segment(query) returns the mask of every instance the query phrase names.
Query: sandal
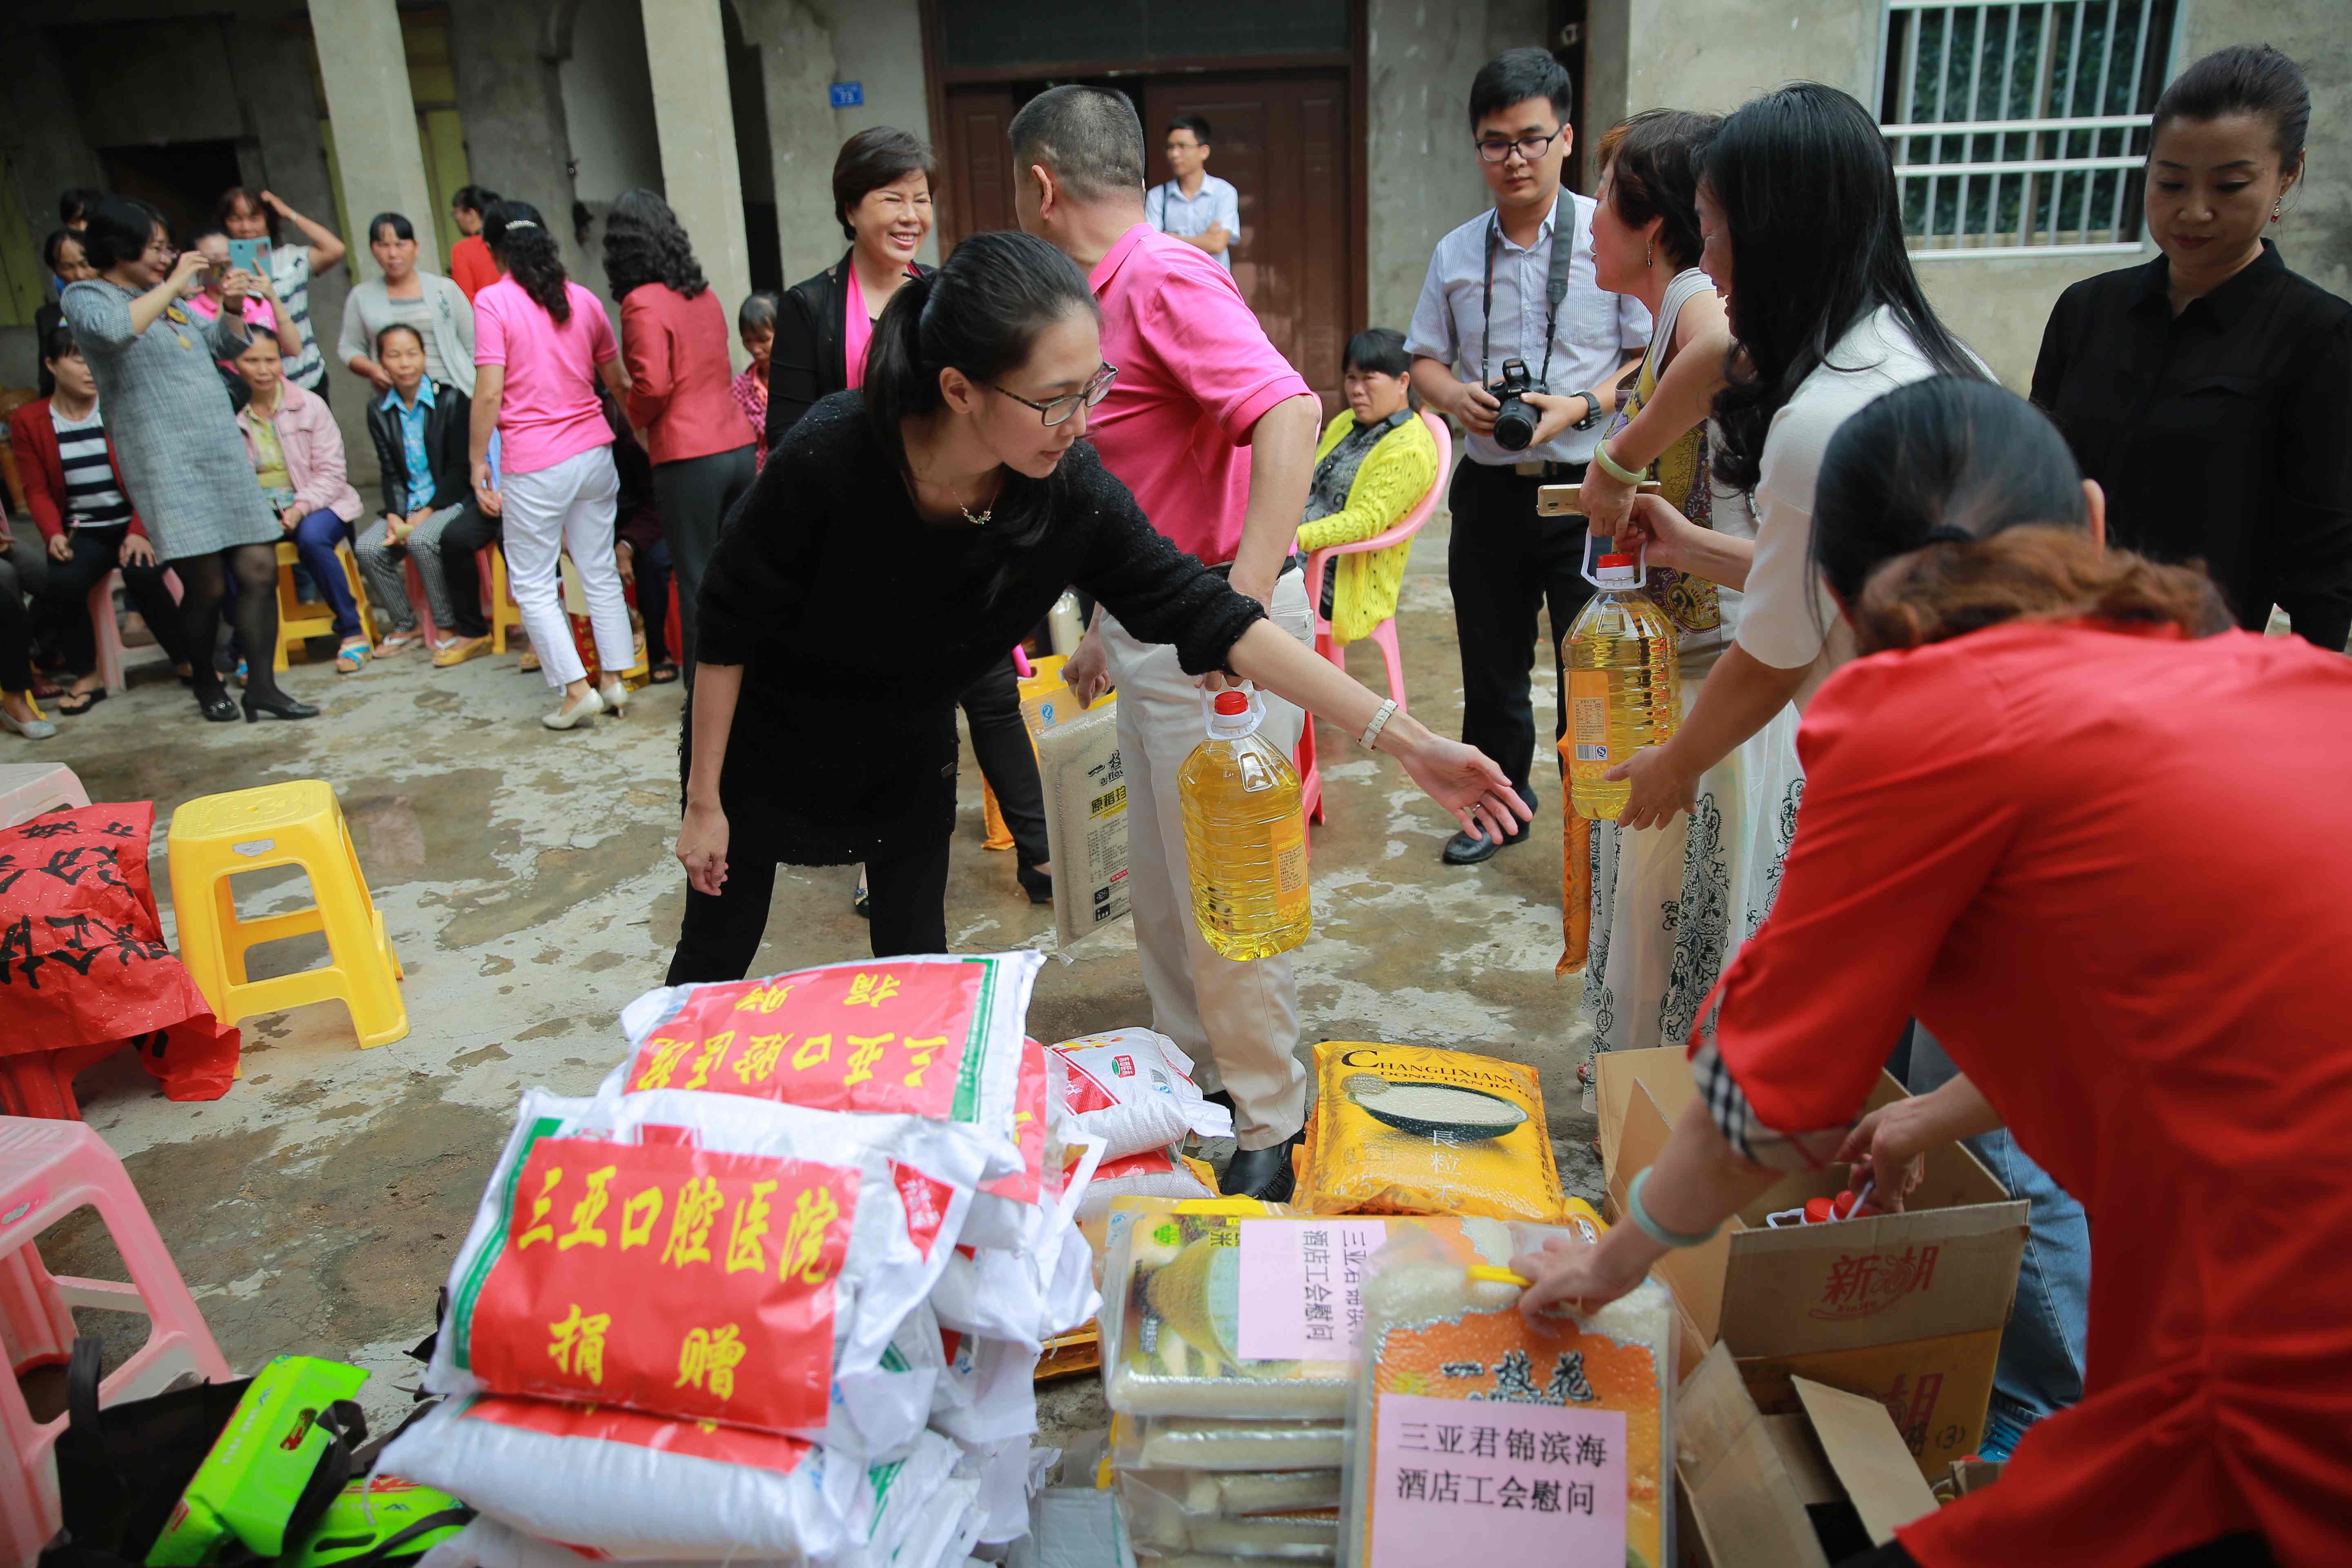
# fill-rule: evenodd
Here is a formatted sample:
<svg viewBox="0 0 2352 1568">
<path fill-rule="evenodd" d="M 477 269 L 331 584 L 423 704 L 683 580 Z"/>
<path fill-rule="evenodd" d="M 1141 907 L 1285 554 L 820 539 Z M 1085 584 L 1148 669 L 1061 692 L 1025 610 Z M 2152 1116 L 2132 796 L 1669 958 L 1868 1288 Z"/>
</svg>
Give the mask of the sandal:
<svg viewBox="0 0 2352 1568">
<path fill-rule="evenodd" d="M 356 638 L 342 643 L 336 653 L 335 668 L 338 675 L 351 675 L 359 673 L 364 667 L 369 656 L 369 647 L 364 639 Z"/>
<path fill-rule="evenodd" d="M 373 657 L 380 658 L 396 655 L 407 647 L 424 642 L 422 628 L 413 628 L 408 630 L 396 630 L 382 637 Z"/>
<path fill-rule="evenodd" d="M 520 672 L 536 672 L 541 668 L 535 651 L 528 649 L 521 654 L 517 668 Z"/>
<path fill-rule="evenodd" d="M 79 716 L 108 698 L 109 693 L 103 686 L 84 692 L 61 694 L 54 702 L 57 712 L 63 716 Z"/>
<path fill-rule="evenodd" d="M 676 663 L 665 662 L 652 666 L 648 677 L 649 684 L 669 684 L 678 680 L 680 674 L 679 667 Z"/>
</svg>

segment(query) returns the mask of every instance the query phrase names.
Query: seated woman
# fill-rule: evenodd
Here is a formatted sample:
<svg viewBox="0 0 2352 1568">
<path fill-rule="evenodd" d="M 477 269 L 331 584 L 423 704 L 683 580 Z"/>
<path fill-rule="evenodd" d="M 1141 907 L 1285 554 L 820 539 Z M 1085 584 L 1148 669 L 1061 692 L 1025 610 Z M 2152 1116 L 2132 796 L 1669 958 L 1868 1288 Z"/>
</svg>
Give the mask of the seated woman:
<svg viewBox="0 0 2352 1568">
<path fill-rule="evenodd" d="M 1402 332 L 1375 327 L 1355 334 L 1347 346 L 1342 374 L 1349 408 L 1329 421 L 1318 446 L 1317 464 L 1296 547 L 1300 553 L 1374 538 L 1399 524 L 1425 496 L 1437 477 L 1435 439 L 1409 406 L 1411 361 Z M 1320 590 L 1320 607 L 1337 645 L 1360 640 L 1396 613 L 1411 540 L 1382 550 L 1336 558 Z"/>
<path fill-rule="evenodd" d="M 352 537 L 351 522 L 362 513 L 362 500 L 347 480 L 344 450 L 332 415 L 321 399 L 284 379 L 278 342 L 268 335 L 256 335 L 236 356 L 233 364 L 250 393 L 247 405 L 237 416 L 252 467 L 269 508 L 333 612 L 335 633 L 341 643 L 336 661 L 338 674 L 358 674 L 368 658 L 369 642 L 336 548 Z M 270 663 L 274 649 L 246 647 L 245 657 L 256 665 Z"/>
<path fill-rule="evenodd" d="M 767 414 L 770 374 L 777 319 L 778 295 L 759 291 L 746 298 L 737 316 L 740 340 L 751 362 L 730 384 L 737 405 L 741 407 L 755 434 L 755 465 L 763 465 L 768 448 Z"/>
<path fill-rule="evenodd" d="M 58 734 L 58 725 L 39 716 L 29 696 L 33 677 L 30 651 L 32 634 L 30 615 L 11 573 L 0 571 L 0 730 L 31 740 L 46 740 Z M 12 552 L 0 550 L 0 560 Z"/>
<path fill-rule="evenodd" d="M 179 643 L 180 611 L 151 542 L 128 498 L 103 422 L 96 383 L 68 329 L 60 322 L 45 334 L 42 348 L 44 377 L 55 388 L 49 395 L 15 410 L 9 417 L 10 440 L 32 516 L 45 541 L 48 569 L 41 595 L 72 679 L 69 692 L 55 707 L 68 717 L 85 712 L 109 694 L 98 670 L 96 645 L 87 604 L 89 592 L 110 572 L 121 569 L 127 595 L 184 678 L 192 674 Z"/>
<path fill-rule="evenodd" d="M 2007 1124 L 2018 1143 L 2096 1219 L 2084 1399 L 2028 1430 L 2000 1483 L 1915 1520 L 1847 1568 L 2022 1563 L 2254 1565 L 2352 1562 L 2352 1458 L 2342 1442 L 2351 1402 L 2352 1041 L 2344 1032 L 2352 923 L 2339 891 L 2352 878 L 2352 661 L 2302 642 L 2241 632 L 2205 572 L 2103 548 L 2105 502 L 2047 417 L 1997 384 L 1938 376 L 1884 395 L 1837 429 L 1818 468 L 1809 578 L 1832 595 L 1861 654 L 1820 686 L 1799 734 L 1807 784 L 1775 907 L 1717 984 L 1689 1039 L 1698 1089 L 1601 1242 L 1519 1258 L 1527 1312 L 1621 1297 L 1670 1248 L 1698 1246 L 1786 1173 L 1851 1161 L 1898 1207 L 1927 1143 Z M 1854 1124 L 1906 1018 L 1929 1026 L 1959 1068 L 1932 1128 L 1892 1109 Z"/>
<path fill-rule="evenodd" d="M 368 404 L 367 422 L 379 463 L 383 502 L 380 518 L 355 531 L 354 550 L 375 605 L 387 612 L 394 627 L 375 650 L 378 658 L 394 655 L 422 636 L 406 590 L 404 561 L 415 561 L 433 619 L 445 637 L 431 657 L 436 668 L 452 668 L 489 649 L 489 629 L 480 609 L 479 574 L 474 552 L 496 534 L 479 515 L 473 494 L 467 458 L 471 402 L 464 392 L 427 377 L 425 340 L 414 326 L 396 321 L 379 331 L 373 342 L 374 360 L 391 376 L 393 387 Z"/>
</svg>

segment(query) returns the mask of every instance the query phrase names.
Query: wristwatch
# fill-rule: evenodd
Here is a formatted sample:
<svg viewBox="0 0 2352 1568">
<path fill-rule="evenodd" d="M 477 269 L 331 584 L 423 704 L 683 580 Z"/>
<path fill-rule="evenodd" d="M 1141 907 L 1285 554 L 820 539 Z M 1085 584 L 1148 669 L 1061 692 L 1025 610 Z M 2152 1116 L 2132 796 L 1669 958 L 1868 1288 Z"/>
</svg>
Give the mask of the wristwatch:
<svg viewBox="0 0 2352 1568">
<path fill-rule="evenodd" d="M 1590 429 L 1599 423 L 1604 416 L 1604 406 L 1595 393 L 1587 390 L 1578 393 L 1588 404 L 1587 413 L 1574 423 L 1572 427 L 1579 430 Z"/>
</svg>

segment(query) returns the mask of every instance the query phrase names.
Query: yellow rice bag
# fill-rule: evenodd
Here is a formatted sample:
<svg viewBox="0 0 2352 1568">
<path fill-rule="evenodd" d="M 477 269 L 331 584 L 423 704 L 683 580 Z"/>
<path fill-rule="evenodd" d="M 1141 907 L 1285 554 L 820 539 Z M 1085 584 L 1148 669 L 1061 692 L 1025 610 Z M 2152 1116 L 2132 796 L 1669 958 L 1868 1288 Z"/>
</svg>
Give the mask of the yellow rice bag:
<svg viewBox="0 0 2352 1568">
<path fill-rule="evenodd" d="M 1558 1225 L 1568 1215 L 1557 1173 L 1538 1079 L 1534 1069 L 1490 1058 L 1431 1047 L 1334 1041 L 1316 1047 L 1318 1091 L 1310 1178 L 1293 1200 L 1320 1215 L 1360 1213 L 1459 1215 Z"/>
</svg>

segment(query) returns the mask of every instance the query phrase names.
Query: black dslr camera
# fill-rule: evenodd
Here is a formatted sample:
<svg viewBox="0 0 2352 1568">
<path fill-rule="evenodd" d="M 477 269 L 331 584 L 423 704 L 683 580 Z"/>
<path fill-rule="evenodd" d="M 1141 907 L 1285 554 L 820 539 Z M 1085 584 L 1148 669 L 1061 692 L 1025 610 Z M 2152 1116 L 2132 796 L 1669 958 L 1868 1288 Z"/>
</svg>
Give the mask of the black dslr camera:
<svg viewBox="0 0 2352 1568">
<path fill-rule="evenodd" d="M 1493 426 L 1493 440 L 1507 451 L 1522 451 L 1530 446 L 1539 421 L 1539 413 L 1525 402 L 1525 395 L 1548 393 L 1549 387 L 1530 377 L 1524 361 L 1516 358 L 1505 360 L 1500 377 L 1485 388 L 1498 399 L 1499 405 Z"/>
</svg>

